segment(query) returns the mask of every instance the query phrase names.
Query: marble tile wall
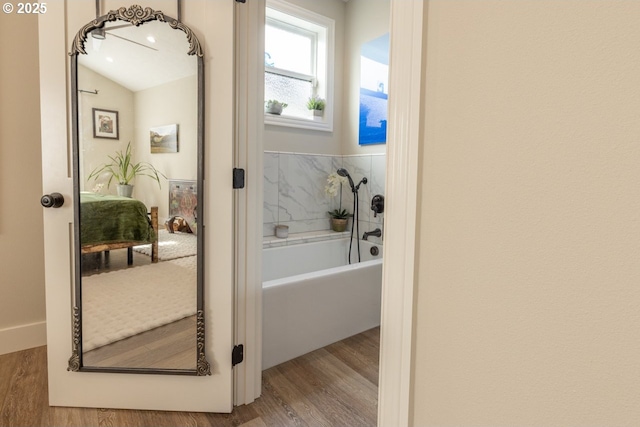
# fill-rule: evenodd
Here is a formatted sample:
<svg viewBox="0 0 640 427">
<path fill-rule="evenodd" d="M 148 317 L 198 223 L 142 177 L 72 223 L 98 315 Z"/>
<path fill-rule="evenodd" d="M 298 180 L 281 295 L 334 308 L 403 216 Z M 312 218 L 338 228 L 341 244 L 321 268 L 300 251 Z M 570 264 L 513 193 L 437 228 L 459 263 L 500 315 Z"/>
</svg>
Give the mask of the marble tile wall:
<svg viewBox="0 0 640 427">
<path fill-rule="evenodd" d="M 328 211 L 338 208 L 342 199 L 342 207 L 353 213 L 353 195 L 348 186 L 343 187 L 342 198 L 327 196 L 324 191 L 328 175 L 342 167 L 347 169 L 356 184 L 365 176 L 369 181 L 361 186 L 359 192 L 359 217 L 360 239 L 365 231 L 371 231 L 382 226 L 383 214 L 375 217 L 370 205 L 372 197 L 377 194 L 384 194 L 386 163 L 384 154 L 340 156 L 288 153 L 267 151 L 264 155 L 264 203 L 263 236 L 274 236 L 274 227 L 279 224 L 289 226 L 289 233 L 304 233 L 326 230 L 330 228 Z M 380 238 L 370 237 L 369 240 L 380 243 Z"/>
</svg>

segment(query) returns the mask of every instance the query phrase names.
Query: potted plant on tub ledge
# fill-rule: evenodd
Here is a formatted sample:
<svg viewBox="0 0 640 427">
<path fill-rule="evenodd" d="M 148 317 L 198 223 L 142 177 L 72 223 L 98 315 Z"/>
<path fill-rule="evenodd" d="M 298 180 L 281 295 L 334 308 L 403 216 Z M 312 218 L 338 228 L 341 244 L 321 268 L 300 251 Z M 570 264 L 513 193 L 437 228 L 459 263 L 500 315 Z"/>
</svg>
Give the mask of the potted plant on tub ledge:
<svg viewBox="0 0 640 427">
<path fill-rule="evenodd" d="M 346 182 L 347 178 L 340 176 L 335 172 L 332 172 L 327 179 L 327 184 L 325 188 L 325 193 L 330 196 L 334 197 L 339 194 L 339 208 L 328 212 L 331 218 L 330 222 L 331 230 L 338 232 L 342 232 L 346 229 L 348 218 L 352 216 L 346 209 L 342 209 L 341 205 L 342 199 L 342 184 Z"/>
<path fill-rule="evenodd" d="M 134 163 L 132 157 L 132 151 L 130 141 L 124 152 L 121 150 L 116 152 L 114 156 L 108 156 L 110 161 L 94 169 L 87 178 L 88 180 L 92 179 L 96 180 L 103 174 L 107 174 L 109 177 L 107 184 L 108 189 L 114 178 L 118 183 L 117 191 L 119 196 L 131 197 L 133 189 L 131 182 L 136 176 L 146 176 L 156 181 L 161 189 L 160 176 L 167 178 L 164 174 L 156 169 L 153 165 L 147 162 L 140 162 Z"/>
<path fill-rule="evenodd" d="M 328 212 L 331 217 L 331 230 L 338 232 L 342 232 L 346 230 L 348 219 L 351 215 L 344 209 L 336 209 Z"/>
</svg>

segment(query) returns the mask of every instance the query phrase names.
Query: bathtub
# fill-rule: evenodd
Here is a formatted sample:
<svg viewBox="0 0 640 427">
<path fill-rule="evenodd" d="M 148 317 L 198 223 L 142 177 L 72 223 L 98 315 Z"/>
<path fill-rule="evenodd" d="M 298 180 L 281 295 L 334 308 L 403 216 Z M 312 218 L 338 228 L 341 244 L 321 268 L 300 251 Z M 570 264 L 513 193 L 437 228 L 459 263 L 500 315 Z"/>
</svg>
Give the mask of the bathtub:
<svg viewBox="0 0 640 427">
<path fill-rule="evenodd" d="M 318 242 L 263 249 L 263 370 L 374 327 L 380 325 L 382 266 L 382 246 L 365 241 L 360 241 L 362 262 L 353 264 L 347 264 L 349 244 L 349 237 Z M 356 244 L 354 240 L 351 259 L 357 260 Z M 370 250 L 374 245 L 380 250 L 377 256 L 371 255 Z"/>
</svg>

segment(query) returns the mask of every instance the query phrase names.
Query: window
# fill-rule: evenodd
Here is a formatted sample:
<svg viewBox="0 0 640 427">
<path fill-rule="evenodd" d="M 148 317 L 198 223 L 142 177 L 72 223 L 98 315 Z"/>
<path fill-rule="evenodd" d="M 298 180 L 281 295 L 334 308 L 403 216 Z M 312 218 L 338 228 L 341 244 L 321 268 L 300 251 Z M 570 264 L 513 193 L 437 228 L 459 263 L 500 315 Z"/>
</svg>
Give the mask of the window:
<svg viewBox="0 0 640 427">
<path fill-rule="evenodd" d="M 287 104 L 281 115 L 265 113 L 265 123 L 279 125 L 332 131 L 333 68 L 333 42 L 334 22 L 330 19 L 279 0 L 267 0 L 265 34 L 265 101 L 274 100 Z M 325 99 L 325 108 L 322 115 L 314 117 L 313 111 L 307 108 L 307 102 L 312 95 Z"/>
</svg>

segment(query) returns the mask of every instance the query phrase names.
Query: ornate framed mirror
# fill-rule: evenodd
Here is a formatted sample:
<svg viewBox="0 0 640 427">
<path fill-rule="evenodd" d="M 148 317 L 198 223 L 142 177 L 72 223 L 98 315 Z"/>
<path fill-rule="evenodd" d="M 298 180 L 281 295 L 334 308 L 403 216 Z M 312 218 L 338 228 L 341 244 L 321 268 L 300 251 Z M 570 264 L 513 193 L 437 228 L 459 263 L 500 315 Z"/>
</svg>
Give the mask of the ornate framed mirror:
<svg viewBox="0 0 640 427">
<path fill-rule="evenodd" d="M 203 202 L 204 162 L 204 72 L 203 51 L 195 34 L 183 23 L 158 11 L 134 5 L 109 12 L 83 26 L 76 35 L 70 52 L 71 64 L 74 203 L 75 274 L 73 324 L 73 346 L 68 371 L 197 375 L 210 375 L 212 371 L 205 355 Z"/>
</svg>

